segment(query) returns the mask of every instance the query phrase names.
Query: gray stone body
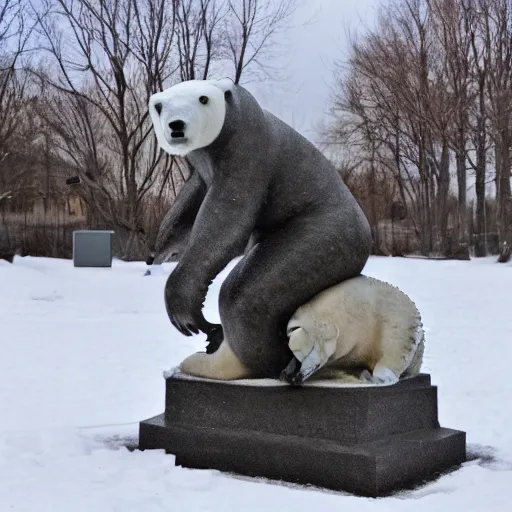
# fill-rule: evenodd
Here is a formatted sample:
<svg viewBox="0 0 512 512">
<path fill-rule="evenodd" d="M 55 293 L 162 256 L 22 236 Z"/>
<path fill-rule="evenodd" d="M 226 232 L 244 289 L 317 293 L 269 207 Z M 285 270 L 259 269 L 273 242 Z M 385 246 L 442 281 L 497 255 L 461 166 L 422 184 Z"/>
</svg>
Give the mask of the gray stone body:
<svg viewBox="0 0 512 512">
<path fill-rule="evenodd" d="M 293 357 L 287 345 L 286 324 L 295 311 L 321 291 L 342 281 L 360 274 L 368 259 L 371 245 L 371 233 L 367 219 L 335 168 L 319 150 L 285 123 L 261 108 L 251 94 L 239 85 L 226 92 L 226 117 L 221 133 L 211 145 L 188 153 L 187 158 L 198 176 L 188 189 L 190 209 L 184 208 L 186 201 L 180 203 L 180 217 L 194 220 L 186 246 L 166 284 L 165 295 L 167 311 L 173 324 L 185 335 L 208 330 L 211 325 L 203 318 L 202 307 L 210 282 L 240 251 L 253 238 L 254 244 L 223 282 L 219 299 L 220 316 L 224 334 L 234 352 L 254 377 L 277 377 Z"/>
<path fill-rule="evenodd" d="M 191 174 L 181 189 L 176 199 L 169 210 L 164 217 L 160 225 L 155 242 L 151 250 L 151 254 L 148 260 L 150 264 L 161 264 L 168 261 L 175 262 L 179 260 L 188 243 L 189 237 L 199 209 L 205 197 L 207 190 L 206 185 L 202 179 L 200 173 L 195 171 L 189 162 L 191 169 Z M 241 244 L 239 250 L 239 256 L 254 244 L 250 240 L 248 245 Z"/>
<path fill-rule="evenodd" d="M 163 219 L 159 228 L 152 252 L 152 259 L 151 263 L 160 264 L 166 261 L 178 261 L 188 242 L 189 237 L 199 209 L 207 191 L 206 187 L 199 173 L 193 171 L 183 186 L 172 206 Z"/>
</svg>

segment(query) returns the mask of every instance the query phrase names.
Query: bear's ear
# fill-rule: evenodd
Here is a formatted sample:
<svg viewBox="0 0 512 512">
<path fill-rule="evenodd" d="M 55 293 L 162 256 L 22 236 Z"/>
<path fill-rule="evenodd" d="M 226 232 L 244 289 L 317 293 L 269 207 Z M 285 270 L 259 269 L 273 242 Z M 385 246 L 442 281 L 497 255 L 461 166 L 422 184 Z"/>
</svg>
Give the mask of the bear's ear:
<svg viewBox="0 0 512 512">
<path fill-rule="evenodd" d="M 234 83 L 231 79 L 225 78 L 223 79 L 217 80 L 213 80 L 209 81 L 211 84 L 217 87 L 223 91 L 225 93 L 229 91 L 231 92 L 234 85 Z"/>
</svg>

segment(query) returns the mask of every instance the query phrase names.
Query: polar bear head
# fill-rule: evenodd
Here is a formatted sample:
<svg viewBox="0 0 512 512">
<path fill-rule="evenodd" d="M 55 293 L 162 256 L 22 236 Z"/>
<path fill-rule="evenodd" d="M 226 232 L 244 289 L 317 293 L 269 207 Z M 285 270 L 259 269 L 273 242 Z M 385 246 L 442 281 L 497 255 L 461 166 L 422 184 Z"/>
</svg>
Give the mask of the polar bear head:
<svg viewBox="0 0 512 512">
<path fill-rule="evenodd" d="M 223 127 L 226 114 L 226 97 L 231 94 L 233 83 L 228 79 L 222 80 L 193 80 L 182 82 L 163 91 L 152 95 L 149 101 L 149 111 L 160 148 L 172 155 L 185 156 L 190 152 L 210 145 L 219 135 Z"/>
</svg>

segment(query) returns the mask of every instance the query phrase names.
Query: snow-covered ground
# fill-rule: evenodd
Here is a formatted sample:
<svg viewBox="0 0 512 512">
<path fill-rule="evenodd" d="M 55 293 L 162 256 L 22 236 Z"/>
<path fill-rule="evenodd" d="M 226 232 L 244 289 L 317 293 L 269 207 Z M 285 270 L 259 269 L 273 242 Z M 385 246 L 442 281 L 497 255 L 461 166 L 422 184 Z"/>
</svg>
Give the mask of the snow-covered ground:
<svg viewBox="0 0 512 512">
<path fill-rule="evenodd" d="M 455 262 L 384 258 L 371 258 L 364 272 L 399 286 L 414 299 L 423 315 L 427 338 L 424 368 L 439 387 L 439 414 L 442 425 L 467 431 L 469 450 L 478 457 L 452 473 L 417 490 L 378 500 L 204 471 L 174 467 L 174 457 L 159 451 L 129 451 L 125 446 L 137 444 L 138 421 L 164 411 L 164 383 L 162 372 L 179 363 L 185 356 L 204 347 L 204 337 L 186 338 L 178 334 L 168 321 L 162 300 L 166 275 L 142 277 L 146 264 L 114 262 L 113 269 L 76 269 L 70 261 L 26 257 L 16 259 L 13 266 L 0 260 L 0 511 L 59 512 L 247 511 L 318 510 L 326 511 L 354 510 L 477 511 L 509 510 L 512 493 L 512 265 L 496 265 L 493 259 Z M 206 306 L 206 317 L 217 321 L 216 297 L 227 268 L 211 287 Z M 172 270 L 172 264 L 165 266 L 166 274 Z"/>
</svg>

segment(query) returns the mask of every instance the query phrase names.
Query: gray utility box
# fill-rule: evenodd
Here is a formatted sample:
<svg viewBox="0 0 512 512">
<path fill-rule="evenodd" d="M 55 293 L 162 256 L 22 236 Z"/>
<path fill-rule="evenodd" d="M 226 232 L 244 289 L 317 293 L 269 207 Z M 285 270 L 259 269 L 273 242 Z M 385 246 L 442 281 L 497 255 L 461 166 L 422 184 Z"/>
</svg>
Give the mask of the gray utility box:
<svg viewBox="0 0 512 512">
<path fill-rule="evenodd" d="M 112 239 L 113 231 L 87 230 L 73 231 L 73 261 L 75 267 L 112 267 Z"/>
</svg>

